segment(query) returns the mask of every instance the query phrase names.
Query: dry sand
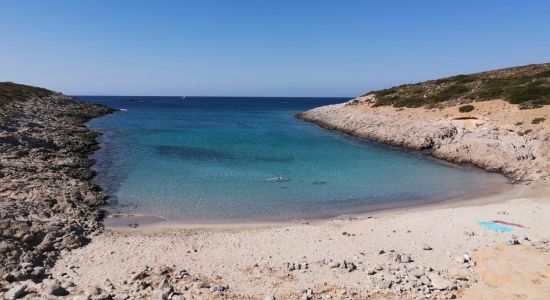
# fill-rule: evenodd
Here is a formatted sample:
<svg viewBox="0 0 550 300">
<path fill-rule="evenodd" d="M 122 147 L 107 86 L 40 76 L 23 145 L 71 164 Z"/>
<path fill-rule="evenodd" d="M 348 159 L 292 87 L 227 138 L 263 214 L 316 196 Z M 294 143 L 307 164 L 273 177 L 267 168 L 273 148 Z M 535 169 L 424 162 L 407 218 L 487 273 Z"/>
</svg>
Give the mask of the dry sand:
<svg viewBox="0 0 550 300">
<path fill-rule="evenodd" d="M 157 267 L 162 265 L 180 267 L 212 284 L 228 284 L 230 289 L 223 294 L 192 288 L 181 292 L 188 297 L 201 298 L 260 298 L 273 295 L 278 299 L 301 298 L 305 289 L 312 288 L 314 298 L 330 297 L 334 299 L 347 298 L 359 299 L 369 297 L 424 298 L 423 291 L 400 292 L 399 288 L 407 285 L 392 279 L 404 271 L 408 277 L 414 268 L 432 267 L 434 272 L 425 272 L 433 281 L 443 280 L 444 284 L 460 281 L 459 285 L 472 287 L 436 295 L 443 297 L 463 296 L 467 299 L 497 299 L 518 298 L 547 299 L 550 291 L 550 186 L 546 184 L 519 185 L 496 195 L 467 201 L 388 211 L 351 218 L 343 218 L 304 224 L 188 225 L 152 225 L 135 228 L 109 228 L 102 234 L 95 236 L 89 245 L 62 255 L 52 272 L 58 279 L 65 273 L 63 281 L 71 281 L 81 288 L 97 286 L 104 287 L 107 281 L 112 282 L 112 289 L 119 293 L 132 286 L 127 281 L 148 266 Z M 523 224 L 526 228 L 513 227 L 515 231 L 508 233 L 493 232 L 480 226 L 477 221 L 500 220 Z M 351 272 L 344 268 L 332 268 L 327 264 L 330 260 L 352 262 L 357 268 Z M 289 271 L 286 262 L 308 262 L 308 269 Z M 396 253 L 410 256 L 413 261 L 409 263 L 398 263 L 393 258 Z M 523 244 L 510 246 L 504 243 L 514 236 Z M 468 263 L 458 262 L 457 258 L 466 254 L 474 258 Z M 384 267 L 376 275 L 368 274 L 378 266 Z M 384 282 L 395 281 L 390 288 L 384 287 Z M 428 244 L 433 250 L 423 250 Z M 427 294 L 432 297 L 436 296 L 435 291 Z M 387 281 L 379 279 L 384 274 Z"/>
</svg>

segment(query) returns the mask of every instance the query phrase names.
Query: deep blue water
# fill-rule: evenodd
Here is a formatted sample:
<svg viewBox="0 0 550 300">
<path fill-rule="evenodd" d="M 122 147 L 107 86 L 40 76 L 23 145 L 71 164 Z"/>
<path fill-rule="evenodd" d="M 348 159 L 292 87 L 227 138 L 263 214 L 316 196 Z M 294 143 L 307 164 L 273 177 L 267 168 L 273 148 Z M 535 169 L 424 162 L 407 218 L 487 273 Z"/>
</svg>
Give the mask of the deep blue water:
<svg viewBox="0 0 550 300">
<path fill-rule="evenodd" d="M 398 206 L 465 196 L 492 188 L 503 183 L 503 177 L 471 168 L 460 168 L 443 163 L 411 151 L 406 151 L 361 140 L 336 132 L 323 129 L 295 118 L 294 113 L 319 106 L 347 101 L 343 98 L 278 98 L 176 97 L 103 97 L 81 96 L 86 100 L 126 110 L 92 120 L 87 126 L 102 133 L 102 149 L 94 154 L 98 176 L 94 179 L 112 196 L 113 202 L 106 208 L 114 212 L 159 215 L 172 219 L 203 222 L 218 222 L 256 220 L 286 220 L 364 212 L 377 208 Z M 271 180 L 279 176 L 285 180 Z"/>
</svg>

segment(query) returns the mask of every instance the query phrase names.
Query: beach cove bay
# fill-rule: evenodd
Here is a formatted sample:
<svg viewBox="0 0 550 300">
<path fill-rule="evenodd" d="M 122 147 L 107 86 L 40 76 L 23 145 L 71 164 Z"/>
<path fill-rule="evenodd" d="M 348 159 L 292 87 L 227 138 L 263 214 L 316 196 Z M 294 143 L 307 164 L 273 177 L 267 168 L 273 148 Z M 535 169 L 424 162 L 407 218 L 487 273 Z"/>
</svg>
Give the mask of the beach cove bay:
<svg viewBox="0 0 550 300">
<path fill-rule="evenodd" d="M 106 209 L 112 213 L 159 216 L 172 220 L 195 222 L 283 221 L 327 217 L 468 197 L 474 194 L 487 193 L 505 184 L 506 180 L 503 176 L 486 172 L 472 167 L 460 167 L 439 161 L 416 152 L 378 144 L 324 129 L 295 118 L 296 113 L 323 105 L 346 102 L 349 98 L 270 98 L 248 97 L 162 97 L 80 96 L 85 100 L 119 109 L 116 113 L 94 119 L 87 124 L 90 129 L 103 133 L 100 139 L 102 147 L 92 157 L 97 161 L 94 167 L 97 174 L 95 180 L 112 199 Z"/>
</svg>

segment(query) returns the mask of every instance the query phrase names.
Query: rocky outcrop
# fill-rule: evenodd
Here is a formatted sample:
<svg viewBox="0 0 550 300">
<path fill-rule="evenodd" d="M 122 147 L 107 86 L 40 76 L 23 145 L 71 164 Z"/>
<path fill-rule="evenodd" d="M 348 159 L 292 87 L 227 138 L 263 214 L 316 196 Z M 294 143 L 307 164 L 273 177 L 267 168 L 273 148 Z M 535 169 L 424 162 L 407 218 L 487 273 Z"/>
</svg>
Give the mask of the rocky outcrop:
<svg viewBox="0 0 550 300">
<path fill-rule="evenodd" d="M 101 229 L 101 211 L 94 207 L 103 203 L 105 199 L 99 188 L 88 181 L 95 175 L 89 168 L 94 163 L 87 156 L 97 149 L 96 134 L 83 125 L 92 118 L 113 112 L 110 108 L 76 100 L 66 96 L 42 89 L 40 94 L 32 93 L 35 88 L 11 84 L 0 86 L 0 95 L 3 101 L 0 109 L 0 284 L 10 282 L 43 277 L 61 251 L 74 248 L 85 244 L 91 234 Z M 17 97 L 11 97 L 8 90 L 15 87 Z"/>
<path fill-rule="evenodd" d="M 466 115 L 459 113 L 457 106 L 440 109 L 379 107 L 374 106 L 371 99 L 360 98 L 344 104 L 328 105 L 297 114 L 298 118 L 315 123 L 325 128 L 336 130 L 373 141 L 425 151 L 435 157 L 456 163 L 465 163 L 475 165 L 490 171 L 502 173 L 514 181 L 550 180 L 550 132 L 546 125 L 531 124 L 532 116 L 548 114 L 548 107 L 530 110 L 520 110 L 516 106 L 500 101 L 489 101 L 473 105 L 483 106 Z M 516 116 L 525 118 L 522 122 L 517 121 Z M 523 126 L 532 126 L 524 130 Z"/>
</svg>

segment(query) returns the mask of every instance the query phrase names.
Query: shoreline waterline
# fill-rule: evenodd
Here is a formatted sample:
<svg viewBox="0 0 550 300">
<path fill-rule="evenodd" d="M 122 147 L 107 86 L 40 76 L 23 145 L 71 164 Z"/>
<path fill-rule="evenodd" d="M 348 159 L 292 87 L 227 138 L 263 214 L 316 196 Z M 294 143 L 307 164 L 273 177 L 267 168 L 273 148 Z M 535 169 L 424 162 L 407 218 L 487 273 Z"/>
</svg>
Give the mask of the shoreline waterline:
<svg viewBox="0 0 550 300">
<path fill-rule="evenodd" d="M 262 220 L 237 220 L 233 222 L 221 221 L 215 222 L 169 219 L 162 216 L 142 214 L 108 214 L 103 221 L 106 229 L 118 231 L 131 230 L 135 231 L 160 230 L 197 229 L 227 230 L 236 229 L 254 229 L 308 224 L 313 225 L 320 225 L 334 221 L 356 219 L 361 220 L 383 216 L 403 214 L 418 211 L 427 211 L 447 208 L 470 207 L 479 206 L 496 203 L 513 198 L 522 197 L 529 197 L 539 194 L 542 189 L 549 189 L 549 185 L 545 183 L 534 183 L 530 184 L 506 184 L 490 191 L 466 197 L 451 198 L 429 202 L 404 203 L 398 206 L 373 208 L 367 211 L 327 215 L 321 215 L 298 219 Z"/>
</svg>

